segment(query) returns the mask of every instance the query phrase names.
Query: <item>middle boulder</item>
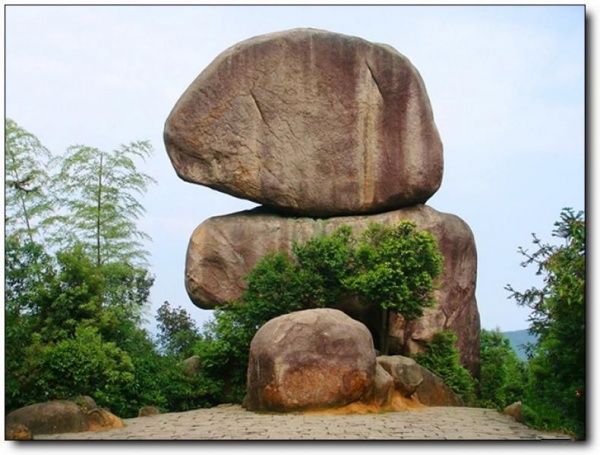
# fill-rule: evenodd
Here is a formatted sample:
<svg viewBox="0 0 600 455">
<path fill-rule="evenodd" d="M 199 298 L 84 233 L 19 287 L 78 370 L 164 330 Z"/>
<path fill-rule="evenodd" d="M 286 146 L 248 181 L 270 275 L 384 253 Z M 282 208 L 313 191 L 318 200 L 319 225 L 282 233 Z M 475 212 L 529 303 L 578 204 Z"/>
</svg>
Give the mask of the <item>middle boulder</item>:
<svg viewBox="0 0 600 455">
<path fill-rule="evenodd" d="M 311 309 L 288 314 L 272 319 L 260 328 L 251 343 L 248 369 L 248 388 L 244 406 L 249 410 L 283 412 L 341 407 L 365 399 L 372 399 L 376 366 L 376 356 L 370 332 L 363 324 L 352 319 L 341 311 L 333 309 Z"/>
<path fill-rule="evenodd" d="M 425 203 L 440 187 L 443 170 L 443 150 L 425 86 L 418 72 L 408 59 L 390 46 L 372 43 L 362 39 L 316 29 L 297 29 L 250 38 L 224 51 L 201 73 L 180 98 L 167 119 L 164 132 L 165 145 L 176 172 L 184 180 L 199 184 L 293 214 L 315 217 L 373 213 Z"/>
</svg>

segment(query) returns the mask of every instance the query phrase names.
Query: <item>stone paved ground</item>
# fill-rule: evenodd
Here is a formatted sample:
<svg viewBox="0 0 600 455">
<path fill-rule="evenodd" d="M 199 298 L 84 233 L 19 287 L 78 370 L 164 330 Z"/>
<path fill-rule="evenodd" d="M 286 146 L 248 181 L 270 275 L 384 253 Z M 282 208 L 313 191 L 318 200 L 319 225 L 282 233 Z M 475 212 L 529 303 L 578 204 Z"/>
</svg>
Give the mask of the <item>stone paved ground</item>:
<svg viewBox="0 0 600 455">
<path fill-rule="evenodd" d="M 431 407 L 408 411 L 357 415 L 258 414 L 246 411 L 236 404 L 209 409 L 201 409 L 179 413 L 171 413 L 139 418 L 125 419 L 126 427 L 102 432 L 90 432 L 49 435 L 37 435 L 34 439 L 57 440 L 241 440 L 439 440 L 516 440 L 569 439 L 567 435 L 537 431 L 517 422 L 512 418 L 489 409 L 458 407 Z"/>
</svg>

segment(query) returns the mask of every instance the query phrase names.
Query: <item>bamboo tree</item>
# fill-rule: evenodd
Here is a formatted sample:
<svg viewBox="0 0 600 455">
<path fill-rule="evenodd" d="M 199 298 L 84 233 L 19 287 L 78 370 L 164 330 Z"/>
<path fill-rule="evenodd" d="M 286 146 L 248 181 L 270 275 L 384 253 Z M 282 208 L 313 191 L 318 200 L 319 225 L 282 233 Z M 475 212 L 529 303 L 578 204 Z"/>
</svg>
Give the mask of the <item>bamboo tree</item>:
<svg viewBox="0 0 600 455">
<path fill-rule="evenodd" d="M 144 159 L 152 155 L 152 149 L 148 141 L 137 141 L 121 147 L 109 153 L 92 147 L 77 145 L 68 148 L 65 155 L 57 158 L 55 162 L 58 172 L 54 180 L 55 187 L 61 188 L 60 206 L 64 208 L 62 216 L 66 230 L 59 235 L 59 243 L 71 245 L 81 241 L 93 255 L 97 266 L 117 261 L 146 264 L 148 253 L 143 246 L 143 240 L 150 240 L 149 236 L 139 229 L 136 223 L 146 210 L 137 198 L 146 193 L 149 185 L 156 182 L 153 178 L 137 169 L 135 159 Z"/>
<path fill-rule="evenodd" d="M 46 170 L 51 157 L 49 150 L 41 144 L 38 138 L 24 129 L 11 119 L 5 119 L 5 221 L 7 235 L 25 235 L 30 242 L 34 242 L 35 238 L 40 232 L 50 217 L 52 205 L 48 189 L 50 179 Z"/>
</svg>

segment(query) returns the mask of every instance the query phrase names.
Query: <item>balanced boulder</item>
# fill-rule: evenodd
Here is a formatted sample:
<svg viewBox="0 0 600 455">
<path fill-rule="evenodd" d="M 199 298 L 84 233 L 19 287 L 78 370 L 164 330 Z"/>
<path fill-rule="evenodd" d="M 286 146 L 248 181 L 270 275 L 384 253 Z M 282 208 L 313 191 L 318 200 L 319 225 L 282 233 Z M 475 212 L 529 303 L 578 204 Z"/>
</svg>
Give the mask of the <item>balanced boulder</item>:
<svg viewBox="0 0 600 455">
<path fill-rule="evenodd" d="M 387 331 L 391 354 L 412 355 L 423 351 L 435 333 L 445 329 L 455 331 L 461 363 L 478 377 L 480 321 L 475 294 L 477 255 L 473 235 L 467 224 L 456 216 L 438 212 L 424 204 L 440 188 L 443 172 L 443 148 L 423 80 L 409 60 L 389 45 L 372 43 L 363 39 L 315 29 L 296 29 L 254 37 L 226 49 L 196 77 L 174 106 L 164 125 L 164 139 L 167 153 L 179 178 L 263 205 L 256 210 L 212 218 L 202 223 L 193 233 L 186 256 L 185 287 L 193 303 L 208 310 L 238 298 L 246 287 L 245 279 L 261 257 L 270 252 L 291 252 L 294 242 L 304 242 L 316 235 L 329 234 L 341 225 L 349 225 L 357 235 L 373 223 L 391 226 L 403 220 L 415 221 L 418 229 L 432 232 L 444 257 L 444 270 L 434 295 L 435 305 L 416 321 L 407 321 L 402 315 L 392 312 Z M 365 324 L 374 336 L 379 336 L 378 302 L 368 308 L 350 295 L 335 307 Z M 380 373 L 381 399 L 387 401 L 387 380 Z"/>
<path fill-rule="evenodd" d="M 404 220 L 415 221 L 418 230 L 427 230 L 433 234 L 444 257 L 444 270 L 439 280 L 439 287 L 434 294 L 436 302 L 435 307 L 426 309 L 424 316 L 417 321 L 407 322 L 397 315 L 393 317 L 390 329 L 392 352 L 412 355 L 423 350 L 424 342 L 430 341 L 435 333 L 446 328 L 457 333 L 457 346 L 461 354 L 461 362 L 475 374 L 479 360 L 479 315 L 475 298 L 477 255 L 473 235 L 467 224 L 457 216 L 439 212 L 428 206 L 419 205 L 375 215 L 339 217 L 317 220 L 310 218 L 283 217 L 262 209 L 257 209 L 208 219 L 195 230 L 191 238 L 187 252 L 185 284 L 191 300 L 198 306 L 205 309 L 212 309 L 228 301 L 237 299 L 246 287 L 245 278 L 262 256 L 271 251 L 291 252 L 293 241 L 304 242 L 315 236 L 330 233 L 343 224 L 351 226 L 355 235 L 366 229 L 370 223 L 378 223 L 390 226 Z M 366 324 L 373 332 L 379 329 L 378 318 L 373 325 L 372 309 L 360 307 L 356 313 L 347 312 L 354 318 Z"/>
<path fill-rule="evenodd" d="M 338 408 L 360 400 L 372 398 L 376 371 L 376 359 L 371 334 L 364 325 L 352 319 L 339 310 L 331 309 L 315 309 L 296 312 L 274 318 L 261 327 L 251 342 L 247 380 L 247 395 L 243 404 L 248 410 L 285 412 L 317 409 Z M 387 399 L 383 391 L 381 401 Z"/>
<path fill-rule="evenodd" d="M 197 77 L 176 103 L 165 124 L 164 137 L 167 152 L 177 173 L 183 180 L 207 186 L 216 190 L 295 214 L 320 217 L 385 211 L 426 202 L 440 187 L 443 171 L 443 150 L 425 86 L 418 72 L 408 59 L 390 46 L 372 43 L 359 38 L 313 29 L 296 29 L 251 38 L 224 51 Z"/>
</svg>

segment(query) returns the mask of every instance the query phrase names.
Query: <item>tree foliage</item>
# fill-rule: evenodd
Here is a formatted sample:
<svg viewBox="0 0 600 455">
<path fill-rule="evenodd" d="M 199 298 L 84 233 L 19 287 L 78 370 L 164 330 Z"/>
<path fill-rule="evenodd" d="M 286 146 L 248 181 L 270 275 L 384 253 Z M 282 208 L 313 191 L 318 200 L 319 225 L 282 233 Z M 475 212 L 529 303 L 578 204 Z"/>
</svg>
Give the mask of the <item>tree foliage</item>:
<svg viewBox="0 0 600 455">
<path fill-rule="evenodd" d="M 520 247 L 519 252 L 524 257 L 523 266 L 535 266 L 537 275 L 543 276 L 543 285 L 520 292 L 507 285 L 506 289 L 511 293 L 510 297 L 516 300 L 517 304 L 531 309 L 530 331 L 538 336 L 538 343 L 529 364 L 530 370 L 526 402 L 531 423 L 546 428 L 564 428 L 583 440 L 586 436 L 586 328 L 585 283 L 586 262 L 585 245 L 585 220 L 583 212 L 576 212 L 567 208 L 562 211 L 553 231 L 552 235 L 563 242 L 559 246 L 544 243 L 533 233 L 533 244 L 537 250 L 532 253 Z"/>
<path fill-rule="evenodd" d="M 356 293 L 367 302 L 376 304 L 382 311 L 382 321 L 380 329 L 380 350 L 385 356 L 389 350 L 388 338 L 390 311 L 395 311 L 408 320 L 415 320 L 423 315 L 424 308 L 432 306 L 434 302 L 433 292 L 436 278 L 441 274 L 443 267 L 443 257 L 437 248 L 437 242 L 431 233 L 425 231 L 419 232 L 414 222 L 402 222 L 392 227 L 373 224 L 361 236 L 355 255 L 355 270 L 345 281 L 348 288 Z"/>
<path fill-rule="evenodd" d="M 426 351 L 415 355 L 415 359 L 420 365 L 434 373 L 443 380 L 445 384 L 460 396 L 467 405 L 472 405 L 475 401 L 475 382 L 467 369 L 459 363 L 459 352 L 456 346 L 457 337 L 454 331 L 444 330 L 435 334 L 430 342 L 425 343 Z"/>
<path fill-rule="evenodd" d="M 524 363 L 519 360 L 516 353 L 512 348 L 509 340 L 502 335 L 499 330 L 482 330 L 480 348 L 480 372 L 478 396 L 478 406 L 493 408 L 500 410 L 513 403 L 523 399 L 526 380 L 526 371 Z"/>
<path fill-rule="evenodd" d="M 193 355 L 193 346 L 200 338 L 200 333 L 195 323 L 187 311 L 181 307 L 172 309 L 168 301 L 165 301 L 157 311 L 158 346 L 166 353 L 176 357 L 185 358 Z"/>
<path fill-rule="evenodd" d="M 133 315 L 139 310 L 128 311 L 126 300 L 119 305 L 106 296 L 111 293 L 126 294 L 116 291 L 110 284 L 111 266 L 97 267 L 81 246 L 76 245 L 72 251 L 60 251 L 53 256 L 46 253 L 42 246 L 28 241 L 21 243 L 17 237 L 8 237 L 6 244 L 6 289 L 5 300 L 6 330 L 6 363 L 7 407 L 29 404 L 44 397 L 65 398 L 66 389 L 78 390 L 92 383 L 92 378 L 84 379 L 87 372 L 95 371 L 92 363 L 115 369 L 115 375 L 124 362 L 111 363 L 99 357 L 101 352 L 113 351 L 127 357 L 122 345 L 140 328 Z M 152 279 L 130 286 L 128 292 L 134 294 L 147 294 L 152 283 Z M 98 349 L 85 351 L 89 356 L 81 354 L 87 341 L 91 343 Z M 76 368 L 79 372 L 71 371 L 72 376 L 59 369 L 59 363 L 66 368 Z M 74 362 L 89 362 L 88 367 L 70 362 L 67 358 L 71 351 Z M 108 400 L 107 396 L 96 395 L 99 402 Z M 51 363 L 57 361 L 55 368 L 48 368 Z M 88 390 L 85 394 L 91 395 L 94 390 Z M 99 376 L 97 380 L 102 381 L 107 378 Z"/>
<path fill-rule="evenodd" d="M 43 341 L 42 337 L 34 334 L 32 342 L 25 350 L 25 355 L 27 374 L 23 370 L 22 387 L 29 391 L 29 400 L 38 401 L 45 401 L 49 399 L 73 397 L 79 395 L 90 395 L 104 406 L 113 409 L 121 407 L 116 401 L 133 380 L 133 365 L 129 356 L 112 342 L 106 342 L 94 327 L 81 325 L 77 328 L 73 337 L 66 337 L 60 340 L 48 343 Z"/>
<path fill-rule="evenodd" d="M 5 357 L 6 411 L 39 401 L 72 397 L 78 394 L 92 395 L 100 406 L 106 406 L 122 417 L 134 417 L 141 405 L 158 405 L 164 410 L 181 410 L 207 403 L 204 398 L 213 383 L 184 376 L 180 359 L 161 355 L 142 326 L 149 304 L 150 290 L 154 280 L 145 266 L 146 253 L 140 243 L 148 237 L 138 229 L 137 222 L 144 211 L 139 199 L 153 179 L 136 169 L 134 159 L 146 157 L 152 151 L 148 143 L 136 142 L 109 153 L 83 146 L 71 147 L 64 156 L 50 159 L 50 153 L 35 137 L 8 119 L 6 123 L 7 176 L 5 189 L 7 196 L 5 255 Z"/>
</svg>

